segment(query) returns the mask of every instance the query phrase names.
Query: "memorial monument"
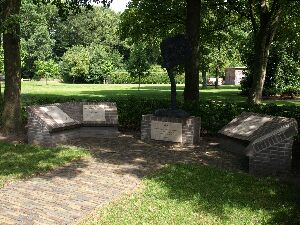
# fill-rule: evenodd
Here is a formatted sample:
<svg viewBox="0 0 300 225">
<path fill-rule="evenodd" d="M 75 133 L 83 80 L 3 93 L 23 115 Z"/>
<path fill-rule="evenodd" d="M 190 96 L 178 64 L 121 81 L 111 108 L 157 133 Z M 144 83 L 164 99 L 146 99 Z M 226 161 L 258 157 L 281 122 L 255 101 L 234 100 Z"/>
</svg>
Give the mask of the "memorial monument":
<svg viewBox="0 0 300 225">
<path fill-rule="evenodd" d="M 31 106 L 27 108 L 28 114 L 28 143 L 31 144 L 47 146 L 52 146 L 81 138 L 107 138 L 119 136 L 118 127 L 118 117 L 116 104 L 112 102 L 66 102 L 64 103 L 58 103 L 49 105 L 37 106 Z"/>
<path fill-rule="evenodd" d="M 196 144 L 199 142 L 200 130 L 200 118 L 196 117 L 190 117 L 188 113 L 183 110 L 178 109 L 176 103 L 176 83 L 175 79 L 174 68 L 179 65 L 185 65 L 191 57 L 192 51 L 188 40 L 185 35 L 180 34 L 173 37 L 169 37 L 162 41 L 160 47 L 163 60 L 163 65 L 166 69 L 171 83 L 171 105 L 169 109 L 157 109 L 154 114 L 143 115 L 142 119 L 141 134 L 141 139 L 145 140 L 149 139 L 166 141 L 183 143 L 184 144 Z"/>
<path fill-rule="evenodd" d="M 219 131 L 220 137 L 220 146 L 225 150 L 230 151 L 236 154 L 247 156 L 249 159 L 249 173 L 256 175 L 276 175 L 281 176 L 289 173 L 291 166 L 293 141 L 298 132 L 298 126 L 296 120 L 292 118 L 278 117 L 247 112 L 244 112 L 234 119 Z"/>
</svg>

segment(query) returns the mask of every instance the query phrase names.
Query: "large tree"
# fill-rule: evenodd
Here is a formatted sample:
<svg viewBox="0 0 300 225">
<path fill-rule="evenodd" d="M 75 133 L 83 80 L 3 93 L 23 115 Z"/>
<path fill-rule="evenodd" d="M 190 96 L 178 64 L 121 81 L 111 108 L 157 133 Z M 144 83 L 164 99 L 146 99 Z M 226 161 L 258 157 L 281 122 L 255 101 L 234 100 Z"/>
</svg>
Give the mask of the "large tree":
<svg viewBox="0 0 300 225">
<path fill-rule="evenodd" d="M 259 103 L 261 100 L 262 94 L 266 73 L 269 56 L 270 49 L 280 21 L 283 12 L 283 3 L 279 0 L 267 1 L 269 0 L 262 0 L 257 3 L 252 0 L 249 0 L 249 13 L 253 28 L 254 42 L 254 57 L 252 71 L 253 80 L 251 90 L 249 96 L 249 101 L 253 103 Z"/>
<path fill-rule="evenodd" d="M 1 29 L 3 32 L 4 65 L 5 79 L 4 104 L 2 119 L 2 128 L 3 132 L 8 133 L 19 133 L 21 130 L 22 119 L 21 118 L 21 103 L 20 99 L 21 83 L 21 69 L 20 46 L 20 31 L 19 16 L 21 4 L 21 0 L 4 0 L 1 4 Z"/>
<path fill-rule="evenodd" d="M 244 18 L 247 18 L 251 24 L 252 40 L 251 53 L 249 56 L 248 62 L 250 62 L 250 75 L 252 78 L 252 84 L 249 96 L 249 101 L 256 104 L 260 103 L 266 75 L 268 62 L 270 57 L 270 51 L 274 40 L 278 34 L 278 29 L 280 24 L 283 23 L 287 16 L 293 11 L 299 11 L 299 4 L 297 1 L 279 0 L 229 0 L 224 2 L 224 4 L 228 4 L 231 9 L 234 10 Z"/>
<path fill-rule="evenodd" d="M 199 50 L 200 32 L 201 10 L 201 0 L 188 0 L 174 1 L 170 0 L 164 1 L 134 0 L 130 2 L 128 9 L 123 14 L 121 18 L 121 33 L 124 38 L 128 38 L 133 42 L 145 41 L 152 44 L 156 42 L 157 46 L 161 40 L 167 37 L 180 33 L 185 33 L 190 43 L 192 51 L 192 58 L 185 67 L 185 82 L 184 99 L 187 101 L 199 99 Z"/>
<path fill-rule="evenodd" d="M 191 46 L 192 53 L 191 56 L 191 60 L 189 60 L 185 67 L 185 79 L 184 100 L 186 101 L 199 100 L 199 55 L 200 33 L 200 28 L 201 14 L 200 16 L 201 8 L 201 0 L 186 0 L 186 34 Z"/>
</svg>

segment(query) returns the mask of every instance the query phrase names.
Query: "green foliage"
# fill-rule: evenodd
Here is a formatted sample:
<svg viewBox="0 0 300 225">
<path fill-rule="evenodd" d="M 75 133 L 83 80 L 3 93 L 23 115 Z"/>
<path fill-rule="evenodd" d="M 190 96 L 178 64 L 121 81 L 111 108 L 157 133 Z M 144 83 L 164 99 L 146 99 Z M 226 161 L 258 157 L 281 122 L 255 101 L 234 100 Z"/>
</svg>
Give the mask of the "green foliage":
<svg viewBox="0 0 300 225">
<path fill-rule="evenodd" d="M 157 65 L 152 65 L 148 71 L 146 76 L 143 77 L 142 82 L 144 84 L 170 84 L 170 81 L 168 76 L 166 70 L 161 68 L 161 66 Z M 112 84 L 138 84 L 139 81 L 137 77 L 130 76 L 128 72 L 124 71 L 116 71 L 111 74 L 109 79 Z M 175 78 L 177 84 L 184 84 L 184 78 L 185 78 L 183 73 L 176 75 Z"/>
<path fill-rule="evenodd" d="M 180 164 L 170 165 L 164 168 L 156 174 L 146 177 L 143 181 L 143 188 L 139 191 L 110 204 L 106 207 L 102 208 L 83 224 L 110 224 L 114 225 L 121 224 L 127 225 L 136 224 L 142 224 L 146 225 L 155 224 L 189 224 L 193 225 L 206 224 L 214 224 L 218 225 L 231 224 L 272 224 L 276 225 L 283 224 L 299 224 L 300 218 L 298 213 L 297 202 L 299 191 L 296 185 L 283 185 L 273 179 L 260 179 L 243 173 L 231 172 L 203 165 L 187 163 L 188 164 Z"/>
<path fill-rule="evenodd" d="M 0 188 L 7 182 L 16 179 L 25 178 L 31 176 L 36 173 L 40 173 L 54 168 L 65 164 L 68 162 L 84 157 L 89 156 L 89 152 L 84 149 L 66 146 L 63 146 L 55 148 L 46 148 L 42 147 L 19 144 L 18 145 L 5 143 L 0 143 Z"/>
<path fill-rule="evenodd" d="M 74 46 L 65 52 L 62 58 L 61 69 L 63 76 L 65 82 L 90 83 L 101 83 L 105 80 L 110 76 L 112 72 L 121 67 L 122 63 L 122 59 L 119 53 L 115 50 L 109 48 L 109 47 L 99 44 L 92 44 L 86 47 L 82 46 Z"/>
<path fill-rule="evenodd" d="M 89 72 L 90 60 L 90 55 L 88 49 L 82 46 L 74 46 L 71 48 L 63 55 L 61 65 L 61 70 L 65 82 L 69 82 L 72 81 L 73 83 L 78 82 L 85 78 L 84 77 L 88 76 Z"/>
<path fill-rule="evenodd" d="M 119 39 L 117 31 L 119 22 L 119 15 L 115 12 L 107 8 L 101 7 L 93 7 L 93 10 L 86 10 L 82 9 L 82 12 L 73 15 L 69 15 L 66 20 L 57 20 L 53 25 L 53 36 L 56 41 L 54 48 L 54 53 L 57 57 L 61 57 L 67 49 L 75 45 L 89 46 L 92 43 L 100 44 L 108 46 L 113 49 L 118 49 L 118 47 L 122 47 L 123 43 Z"/>
<path fill-rule="evenodd" d="M 98 44 L 93 44 L 89 46 L 90 58 L 90 68 L 88 76 L 85 79 L 86 82 L 91 83 L 103 83 L 103 81 L 108 79 L 112 73 L 122 66 L 122 58 L 119 52 L 104 45 Z"/>
<path fill-rule="evenodd" d="M 183 33 L 185 29 L 184 27 L 185 23 L 185 1 L 175 1 L 171 0 L 163 1 L 133 0 L 129 2 L 128 8 L 122 13 L 121 18 L 120 28 L 121 38 L 124 39 L 129 38 L 130 41 L 136 43 L 143 41 L 147 43 L 154 43 L 158 44 L 162 38 L 179 33 Z"/>
<path fill-rule="evenodd" d="M 139 78 L 139 83 L 140 85 L 141 78 L 149 74 L 148 71 L 150 68 L 150 62 L 149 57 L 147 53 L 147 49 L 144 46 L 140 45 L 134 45 L 131 51 L 129 59 L 127 63 L 127 68 L 126 68 L 130 75 L 130 76 Z"/>
<path fill-rule="evenodd" d="M 39 80 L 42 78 L 48 79 L 51 78 L 59 78 L 60 76 L 60 71 L 59 66 L 54 60 L 51 60 L 47 61 L 36 61 L 35 63 L 36 69 L 34 79 Z"/>
<path fill-rule="evenodd" d="M 23 76 L 31 78 L 37 74 L 35 61 L 47 61 L 50 59 L 58 62 L 62 60 L 63 74 L 66 81 L 71 82 L 78 82 L 101 83 L 113 71 L 120 68 L 123 60 L 119 53 L 126 54 L 127 48 L 124 43 L 120 41 L 117 33 L 119 21 L 119 14 L 107 8 L 95 6 L 92 11 L 81 8 L 82 11 L 75 14 L 70 14 L 64 18 L 59 17 L 59 9 L 54 5 L 34 4 L 32 0 L 27 0 L 22 4 L 21 15 L 22 20 L 21 29 L 22 70 Z M 88 64 L 83 48 L 89 52 L 90 57 Z M 73 47 L 81 52 L 77 57 L 74 51 Z M 68 51 L 64 59 L 61 57 Z M 83 56 L 83 60 L 79 59 Z"/>
<path fill-rule="evenodd" d="M 34 4 L 27 0 L 23 5 L 21 9 L 21 39 L 22 61 L 22 72 L 24 76 L 32 78 L 35 73 L 35 61 L 47 61 L 53 56 L 52 51 L 55 41 L 51 36 L 49 30 L 49 24 L 46 18 L 46 15 L 48 10 L 48 6 L 38 6 Z"/>
</svg>

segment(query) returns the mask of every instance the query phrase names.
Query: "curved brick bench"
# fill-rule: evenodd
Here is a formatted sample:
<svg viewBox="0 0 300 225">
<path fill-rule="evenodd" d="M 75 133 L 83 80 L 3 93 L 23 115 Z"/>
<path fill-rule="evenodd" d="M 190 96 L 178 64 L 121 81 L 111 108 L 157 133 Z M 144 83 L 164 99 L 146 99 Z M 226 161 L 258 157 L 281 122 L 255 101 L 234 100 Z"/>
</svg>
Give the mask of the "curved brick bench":
<svg viewBox="0 0 300 225">
<path fill-rule="evenodd" d="M 103 138 L 114 137 L 119 134 L 117 129 L 118 125 L 118 117 L 116 104 L 111 102 L 69 102 L 65 103 L 59 103 L 48 105 L 34 106 L 30 106 L 27 108 L 28 116 L 28 143 L 32 144 L 48 146 L 54 146 L 59 143 L 64 143 L 73 139 L 89 137 L 96 138 Z"/>
<path fill-rule="evenodd" d="M 263 115 L 249 112 L 245 112 L 233 120 L 219 131 L 221 144 L 221 147 L 226 150 L 249 157 L 249 173 L 256 175 L 283 175 L 289 173 L 291 167 L 292 149 L 294 138 L 297 135 L 298 129 L 297 121 L 293 118 L 277 117 L 267 115 Z"/>
</svg>

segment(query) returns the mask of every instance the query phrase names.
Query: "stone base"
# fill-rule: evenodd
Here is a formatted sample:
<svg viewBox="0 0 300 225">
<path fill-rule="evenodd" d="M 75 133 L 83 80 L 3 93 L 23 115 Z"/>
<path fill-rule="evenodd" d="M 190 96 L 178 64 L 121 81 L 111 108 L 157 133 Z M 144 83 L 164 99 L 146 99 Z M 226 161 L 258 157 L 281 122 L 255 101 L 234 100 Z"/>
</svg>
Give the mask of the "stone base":
<svg viewBox="0 0 300 225">
<path fill-rule="evenodd" d="M 284 176 L 290 173 L 291 168 L 292 154 L 293 138 L 289 138 L 279 143 L 273 145 L 269 147 L 265 148 L 260 151 L 256 151 L 253 155 L 249 157 L 249 173 L 254 175 L 265 176 L 271 175 L 274 176 Z"/>
<path fill-rule="evenodd" d="M 119 134 L 117 127 L 80 127 L 72 129 L 71 129 L 53 132 L 44 131 L 43 133 L 37 130 L 34 134 L 32 131 L 29 134 L 28 140 L 29 144 L 39 145 L 44 146 L 55 146 L 58 144 L 62 144 L 67 143 L 70 141 L 75 140 L 81 138 L 108 138 L 117 137 Z"/>
<path fill-rule="evenodd" d="M 185 118 L 163 117 L 157 117 L 152 114 L 142 115 L 141 130 L 141 140 L 160 140 L 165 141 L 178 142 L 184 144 L 191 145 L 198 144 L 200 139 L 200 131 L 201 125 L 199 117 L 193 117 L 193 116 Z M 168 129 L 172 126 L 174 130 L 164 130 L 164 126 Z M 154 131 L 154 123 L 156 130 L 160 125 L 161 129 Z M 157 133 L 157 132 L 161 132 L 161 136 Z"/>
</svg>

